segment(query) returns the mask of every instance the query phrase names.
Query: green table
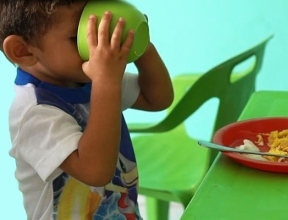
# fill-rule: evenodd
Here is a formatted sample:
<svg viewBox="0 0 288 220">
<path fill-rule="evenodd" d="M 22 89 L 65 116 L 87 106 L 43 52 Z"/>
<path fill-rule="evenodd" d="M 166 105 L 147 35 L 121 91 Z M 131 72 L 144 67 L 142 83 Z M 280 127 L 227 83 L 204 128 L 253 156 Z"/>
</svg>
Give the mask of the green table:
<svg viewBox="0 0 288 220">
<path fill-rule="evenodd" d="M 190 203 L 183 213 L 181 220 L 261 220 L 288 219 L 288 174 L 267 172 L 253 169 L 239 164 L 235 162 L 221 153 L 219 153 L 216 159 Z M 274 117 L 281 116 L 288 117 L 288 92 L 276 91 L 260 91 L 254 93 L 247 104 L 239 120 L 243 120 L 252 118 L 267 117 Z"/>
</svg>

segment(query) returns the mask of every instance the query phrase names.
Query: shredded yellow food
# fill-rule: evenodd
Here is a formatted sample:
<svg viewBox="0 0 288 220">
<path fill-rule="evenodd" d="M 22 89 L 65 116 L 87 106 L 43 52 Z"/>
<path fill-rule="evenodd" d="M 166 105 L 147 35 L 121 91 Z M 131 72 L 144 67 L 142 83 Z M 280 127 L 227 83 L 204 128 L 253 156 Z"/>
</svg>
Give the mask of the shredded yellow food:
<svg viewBox="0 0 288 220">
<path fill-rule="evenodd" d="M 258 139 L 255 143 L 259 144 L 264 141 L 263 136 L 267 136 L 267 144 L 270 148 L 268 152 L 271 153 L 279 154 L 284 155 L 288 155 L 288 129 L 284 129 L 286 130 L 278 131 L 276 130 L 271 132 L 267 134 L 265 133 L 259 134 L 257 135 Z M 262 156 L 265 158 L 269 160 L 269 161 L 278 162 L 288 162 L 288 159 L 274 156 Z"/>
</svg>

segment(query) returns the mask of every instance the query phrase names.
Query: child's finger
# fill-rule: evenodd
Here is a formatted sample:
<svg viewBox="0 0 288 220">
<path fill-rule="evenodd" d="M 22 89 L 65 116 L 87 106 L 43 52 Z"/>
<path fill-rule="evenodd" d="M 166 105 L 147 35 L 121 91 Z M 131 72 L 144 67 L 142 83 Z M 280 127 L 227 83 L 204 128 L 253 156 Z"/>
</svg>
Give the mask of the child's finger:
<svg viewBox="0 0 288 220">
<path fill-rule="evenodd" d="M 97 38 L 97 29 L 96 31 L 97 17 L 94 15 L 90 15 L 88 22 L 87 29 L 87 39 L 88 47 L 93 46 L 97 46 L 98 43 Z"/>
<path fill-rule="evenodd" d="M 113 33 L 111 37 L 111 47 L 117 49 L 117 47 L 120 51 L 121 42 L 121 38 L 123 33 L 123 29 L 125 25 L 125 20 L 123 18 L 119 18 L 119 19 L 114 29 Z"/>
<path fill-rule="evenodd" d="M 132 47 L 134 39 L 135 34 L 133 30 L 129 30 L 127 34 L 127 36 L 122 46 L 121 47 L 121 52 L 124 53 L 129 53 Z"/>
<path fill-rule="evenodd" d="M 108 44 L 110 40 L 109 37 L 109 33 L 110 25 L 112 18 L 112 13 L 108 11 L 106 11 L 103 16 L 100 22 L 98 29 L 98 43 L 104 44 Z"/>
</svg>

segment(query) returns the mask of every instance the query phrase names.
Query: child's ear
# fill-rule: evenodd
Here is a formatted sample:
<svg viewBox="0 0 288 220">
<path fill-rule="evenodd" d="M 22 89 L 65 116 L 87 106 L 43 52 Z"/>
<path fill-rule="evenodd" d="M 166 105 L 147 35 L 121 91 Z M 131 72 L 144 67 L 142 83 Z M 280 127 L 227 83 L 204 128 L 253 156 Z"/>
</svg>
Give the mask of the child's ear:
<svg viewBox="0 0 288 220">
<path fill-rule="evenodd" d="M 3 48 L 4 52 L 9 60 L 12 62 L 22 66 L 31 66 L 37 63 L 37 57 L 34 56 L 30 51 L 30 46 L 32 45 L 27 44 L 25 40 L 20 36 L 16 35 L 11 35 L 6 38 L 5 39 L 3 43 Z"/>
</svg>

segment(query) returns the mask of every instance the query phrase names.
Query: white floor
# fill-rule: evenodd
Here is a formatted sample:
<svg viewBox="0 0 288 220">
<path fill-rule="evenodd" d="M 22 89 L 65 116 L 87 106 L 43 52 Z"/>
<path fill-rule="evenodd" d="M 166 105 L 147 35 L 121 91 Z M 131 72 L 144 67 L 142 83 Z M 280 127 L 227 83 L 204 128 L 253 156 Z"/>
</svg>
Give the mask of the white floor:
<svg viewBox="0 0 288 220">
<path fill-rule="evenodd" d="M 170 205 L 169 220 L 179 220 L 182 215 L 184 210 L 182 206 L 178 203 L 171 203 Z M 146 214 L 145 201 L 145 197 L 139 195 L 138 201 L 140 209 L 140 211 L 141 215 L 144 220 L 147 220 Z"/>
</svg>

